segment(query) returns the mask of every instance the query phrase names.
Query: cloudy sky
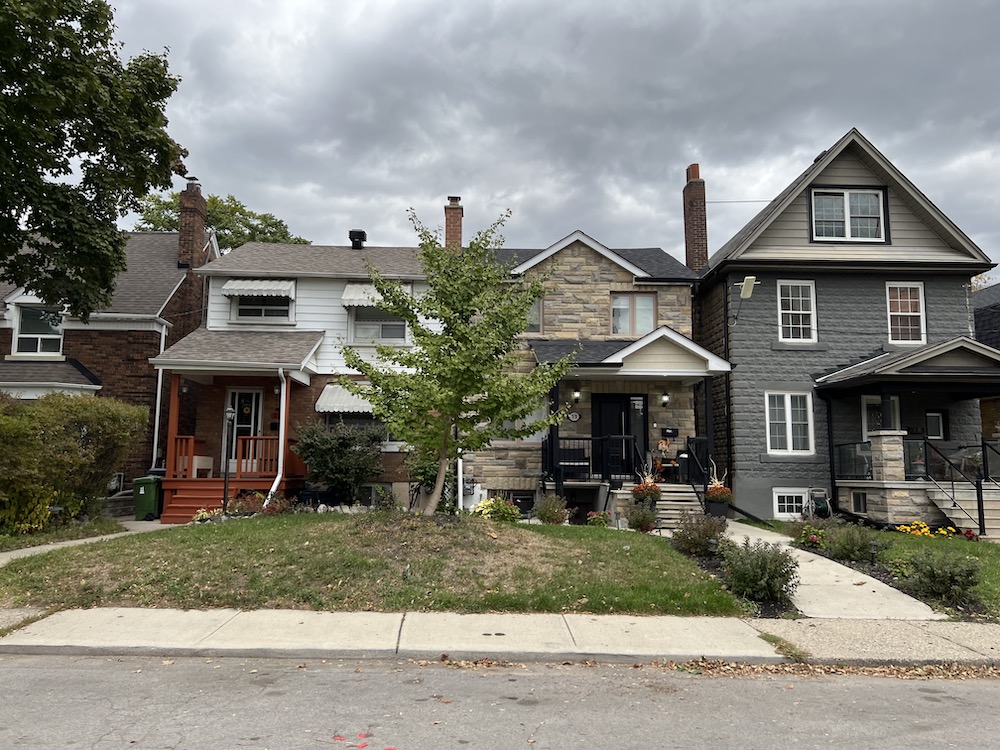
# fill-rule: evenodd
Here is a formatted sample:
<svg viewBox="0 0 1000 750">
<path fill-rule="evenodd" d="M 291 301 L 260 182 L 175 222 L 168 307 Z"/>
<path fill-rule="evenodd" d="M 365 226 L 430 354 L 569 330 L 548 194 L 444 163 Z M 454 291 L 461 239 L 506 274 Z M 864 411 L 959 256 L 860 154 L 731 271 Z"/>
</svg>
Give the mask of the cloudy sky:
<svg viewBox="0 0 1000 750">
<path fill-rule="evenodd" d="M 415 244 L 405 211 L 412 206 L 427 226 L 441 226 L 446 195 L 462 196 L 467 237 L 510 207 L 514 214 L 505 231 L 509 247 L 545 247 L 579 228 L 610 247 L 658 246 L 682 258 L 681 192 L 686 165 L 697 161 L 708 186 L 710 247 L 714 250 L 842 134 L 855 126 L 992 257 L 1000 262 L 1000 80 L 1000 3 L 989 0 L 571 0 L 398 0 L 111 0 L 126 55 L 168 48 L 171 70 L 183 79 L 168 108 L 171 135 L 191 151 L 186 163 L 208 194 L 233 194 L 255 211 L 276 213 L 296 233 L 318 244 L 346 244 L 349 228 L 365 228 L 371 245 Z"/>
</svg>

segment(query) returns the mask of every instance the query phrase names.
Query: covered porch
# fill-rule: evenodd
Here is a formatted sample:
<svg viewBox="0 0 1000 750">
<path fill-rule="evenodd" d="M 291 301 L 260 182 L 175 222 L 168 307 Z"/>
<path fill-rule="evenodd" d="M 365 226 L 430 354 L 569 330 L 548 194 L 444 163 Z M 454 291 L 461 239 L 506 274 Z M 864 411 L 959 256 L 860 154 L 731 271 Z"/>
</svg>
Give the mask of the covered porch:
<svg viewBox="0 0 1000 750">
<path fill-rule="evenodd" d="M 166 453 L 163 459 L 163 507 L 161 523 L 187 523 L 199 509 L 222 508 L 224 498 L 232 499 L 243 492 L 296 494 L 304 485 L 307 468 L 292 449 L 295 443 L 291 414 L 312 412 L 313 404 L 309 358 L 323 336 L 318 333 L 217 332 L 200 329 L 152 360 L 167 375 L 169 395 Z"/>
<path fill-rule="evenodd" d="M 1000 395 L 1000 352 L 965 336 L 941 343 L 885 353 L 817 379 L 817 392 L 827 404 L 833 496 L 839 509 L 880 523 L 903 524 L 921 520 L 931 525 L 947 525 L 1000 539 L 1000 482 L 1000 446 L 991 426 L 984 430 L 980 422 L 978 398 Z"/>
</svg>

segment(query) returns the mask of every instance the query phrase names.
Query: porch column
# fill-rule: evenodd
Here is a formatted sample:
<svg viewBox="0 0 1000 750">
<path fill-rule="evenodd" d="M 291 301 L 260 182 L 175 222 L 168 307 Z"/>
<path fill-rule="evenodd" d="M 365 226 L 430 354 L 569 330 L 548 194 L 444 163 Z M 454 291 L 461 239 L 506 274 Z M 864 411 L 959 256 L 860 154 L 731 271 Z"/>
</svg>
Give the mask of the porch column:
<svg viewBox="0 0 1000 750">
<path fill-rule="evenodd" d="M 178 429 L 179 413 L 179 396 L 181 375 L 173 372 L 170 377 L 170 388 L 168 412 L 168 423 L 166 453 L 165 476 L 169 478 L 176 475 L 176 441 Z"/>
<path fill-rule="evenodd" d="M 544 467 L 552 476 L 555 483 L 555 494 L 561 498 L 563 494 L 563 479 L 559 464 L 559 423 L 553 423 L 549 429 L 549 467 Z M 559 410 L 559 387 L 558 383 L 550 389 L 549 398 L 550 415 Z"/>
<path fill-rule="evenodd" d="M 871 445 L 872 471 L 872 480 L 886 482 L 905 482 L 905 472 L 903 442 L 903 437 L 908 433 L 904 430 L 881 430 L 869 433 L 869 438 Z"/>
</svg>

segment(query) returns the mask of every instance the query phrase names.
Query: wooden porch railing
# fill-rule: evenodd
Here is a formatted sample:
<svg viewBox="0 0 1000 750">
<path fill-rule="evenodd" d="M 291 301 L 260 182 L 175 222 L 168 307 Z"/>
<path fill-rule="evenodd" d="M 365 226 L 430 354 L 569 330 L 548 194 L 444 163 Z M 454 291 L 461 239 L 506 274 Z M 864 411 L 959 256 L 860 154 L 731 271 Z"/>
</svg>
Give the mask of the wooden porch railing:
<svg viewBox="0 0 1000 750">
<path fill-rule="evenodd" d="M 229 475 L 231 479 L 250 478 L 273 478 L 277 476 L 279 460 L 279 438 L 271 436 L 239 437 L 236 443 L 236 457 L 229 462 Z M 175 440 L 175 465 L 167 468 L 166 477 L 176 479 L 218 478 L 224 475 L 224 466 L 216 466 L 213 457 L 204 455 L 204 441 L 191 436 L 177 436 Z M 306 468 L 300 457 L 289 449 L 285 453 L 284 472 L 286 477 L 305 477 Z"/>
</svg>

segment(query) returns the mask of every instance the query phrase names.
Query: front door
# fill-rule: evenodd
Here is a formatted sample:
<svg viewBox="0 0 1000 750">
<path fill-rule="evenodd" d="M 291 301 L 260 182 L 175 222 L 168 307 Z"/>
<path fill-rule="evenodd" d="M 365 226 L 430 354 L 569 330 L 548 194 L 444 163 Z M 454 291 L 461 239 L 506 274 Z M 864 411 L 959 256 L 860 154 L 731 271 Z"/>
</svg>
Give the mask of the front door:
<svg viewBox="0 0 1000 750">
<path fill-rule="evenodd" d="M 263 391 L 259 390 L 230 390 L 228 396 L 228 405 L 235 409 L 235 415 L 232 438 L 229 450 L 230 472 L 235 472 L 237 468 L 237 460 L 240 456 L 240 437 L 257 437 L 261 435 Z M 248 465 L 248 461 L 253 461 L 253 456 L 243 456 L 244 465 L 239 468 L 244 472 L 256 472 L 256 467 Z M 223 432 L 225 439 L 225 428 Z"/>
<path fill-rule="evenodd" d="M 606 460 L 611 475 L 632 479 L 644 460 L 647 450 L 646 395 L 597 394 L 593 396 L 594 437 L 603 439 L 597 444 L 602 448 L 602 457 Z"/>
</svg>

